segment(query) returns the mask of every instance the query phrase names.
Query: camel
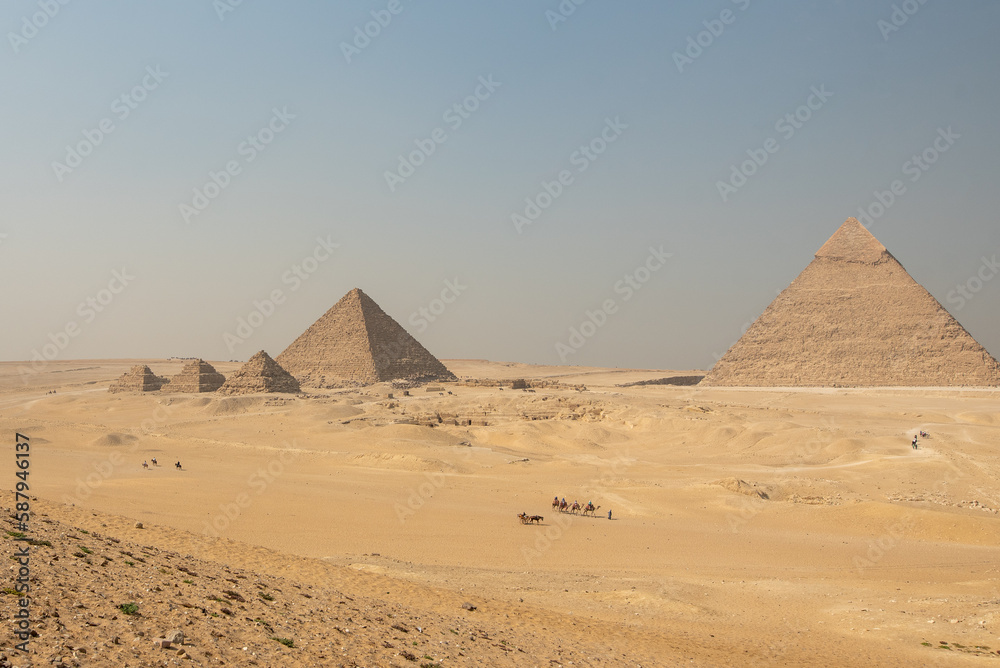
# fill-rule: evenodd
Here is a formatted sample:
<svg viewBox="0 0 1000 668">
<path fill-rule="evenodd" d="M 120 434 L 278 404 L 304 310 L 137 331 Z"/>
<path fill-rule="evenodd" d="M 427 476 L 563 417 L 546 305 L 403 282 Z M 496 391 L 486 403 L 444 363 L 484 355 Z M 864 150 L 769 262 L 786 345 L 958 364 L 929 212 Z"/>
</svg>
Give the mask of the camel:
<svg viewBox="0 0 1000 668">
<path fill-rule="evenodd" d="M 569 506 L 569 504 L 564 500 L 562 500 L 559 506 L 560 513 L 561 512 L 566 512 Z"/>
<path fill-rule="evenodd" d="M 519 513 L 518 516 L 522 524 L 537 523 L 544 520 L 544 517 L 539 515 L 532 515 L 530 516 L 525 513 Z"/>
<path fill-rule="evenodd" d="M 569 512 L 576 514 L 581 508 L 581 505 L 576 501 L 575 500 L 571 506 L 570 505 Z"/>
<path fill-rule="evenodd" d="M 599 505 L 595 507 L 592 503 L 588 503 L 583 510 L 583 514 L 586 515 L 589 513 L 593 516 L 596 511 L 600 509 L 601 506 Z"/>
</svg>

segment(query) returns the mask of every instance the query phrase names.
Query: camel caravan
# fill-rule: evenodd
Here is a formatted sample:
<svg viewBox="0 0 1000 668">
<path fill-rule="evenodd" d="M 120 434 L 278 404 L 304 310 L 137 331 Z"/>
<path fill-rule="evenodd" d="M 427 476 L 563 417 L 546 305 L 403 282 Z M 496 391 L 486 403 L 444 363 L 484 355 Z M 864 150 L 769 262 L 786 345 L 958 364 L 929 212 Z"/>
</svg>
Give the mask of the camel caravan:
<svg viewBox="0 0 1000 668">
<path fill-rule="evenodd" d="M 596 512 L 602 507 L 599 505 L 595 506 L 591 500 L 583 505 L 574 500 L 572 503 L 568 503 L 565 498 L 560 499 L 558 496 L 553 499 L 552 506 L 553 509 L 563 513 L 575 514 L 580 514 L 584 516 L 596 517 Z M 545 518 L 539 515 L 530 515 L 523 512 L 516 515 L 522 524 L 540 524 Z M 610 510 L 608 512 L 608 520 L 612 519 L 612 514 Z"/>
<path fill-rule="evenodd" d="M 586 516 L 596 517 L 596 511 L 602 507 L 598 505 L 596 507 L 590 500 L 585 506 L 574 500 L 572 503 L 568 503 L 564 498 L 560 499 L 558 496 L 553 499 L 552 506 L 553 510 L 557 510 L 564 513 L 579 514 Z M 523 525 L 531 524 L 540 524 L 545 518 L 540 515 L 531 515 L 523 512 L 516 515 Z M 611 519 L 611 510 L 608 513 L 608 519 Z"/>
<path fill-rule="evenodd" d="M 565 498 L 554 497 L 552 504 L 552 509 L 561 512 L 573 514 L 581 513 L 584 515 L 596 516 L 596 512 L 601 506 L 595 506 L 591 500 L 587 504 L 582 505 L 575 500 L 571 503 L 568 503 Z"/>
</svg>

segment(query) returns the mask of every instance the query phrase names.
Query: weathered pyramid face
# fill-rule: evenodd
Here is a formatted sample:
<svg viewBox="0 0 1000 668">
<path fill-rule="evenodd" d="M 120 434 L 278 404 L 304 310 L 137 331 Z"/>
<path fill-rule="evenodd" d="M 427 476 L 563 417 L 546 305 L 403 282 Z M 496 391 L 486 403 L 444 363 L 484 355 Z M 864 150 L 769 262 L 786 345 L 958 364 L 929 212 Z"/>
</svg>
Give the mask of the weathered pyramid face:
<svg viewBox="0 0 1000 668">
<path fill-rule="evenodd" d="M 702 382 L 707 385 L 752 386 L 1000 386 L 1000 364 L 944 309 L 856 219 L 851 218 L 820 248 L 811 264 L 778 296 L 738 342 L 722 357 Z"/>
<path fill-rule="evenodd" d="M 216 371 L 211 365 L 199 358 L 186 364 L 180 373 L 172 377 L 168 383 L 161 389 L 166 392 L 213 392 L 219 389 L 225 381 L 224 376 Z"/>
<path fill-rule="evenodd" d="M 167 381 L 167 379 L 157 376 L 153 373 L 147 365 L 135 365 L 134 367 L 113 382 L 108 391 L 112 393 L 127 392 L 149 392 L 159 390 Z"/>
<path fill-rule="evenodd" d="M 219 389 L 218 393 L 228 395 L 279 392 L 286 393 L 296 393 L 300 391 L 299 382 L 265 352 L 261 350 L 253 356 L 238 371 L 231 375 Z"/>
<path fill-rule="evenodd" d="M 277 357 L 277 362 L 300 381 L 304 387 L 337 387 L 372 384 L 389 380 L 402 379 L 419 382 L 430 381 L 455 380 L 455 376 L 360 289 L 355 288 L 348 293 L 311 326 Z"/>
</svg>

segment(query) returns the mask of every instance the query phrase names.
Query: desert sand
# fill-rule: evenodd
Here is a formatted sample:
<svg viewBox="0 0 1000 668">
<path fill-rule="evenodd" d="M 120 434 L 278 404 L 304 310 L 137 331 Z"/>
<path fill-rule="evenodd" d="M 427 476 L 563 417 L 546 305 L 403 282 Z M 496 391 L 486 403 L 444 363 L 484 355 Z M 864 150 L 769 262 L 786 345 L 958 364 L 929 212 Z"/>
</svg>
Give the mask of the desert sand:
<svg viewBox="0 0 1000 668">
<path fill-rule="evenodd" d="M 43 665 L 61 656 L 65 665 L 594 665 L 818 665 L 993 665 L 1000 657 L 1000 492 L 1000 390 L 920 387 L 865 389 L 743 388 L 623 384 L 705 372 L 532 366 L 471 360 L 441 360 L 461 380 L 395 390 L 389 385 L 230 397 L 209 393 L 108 393 L 109 384 L 138 363 L 160 376 L 175 376 L 185 360 L 50 361 L 40 372 L 21 374 L 24 363 L 0 363 L 0 427 L 12 445 L 15 431 L 31 437 L 32 530 L 53 545 L 35 546 L 33 615 L 44 623 L 30 643 L 29 663 L 5 633 L 1 650 L 14 665 Z M 151 638 L 176 627 L 186 630 L 185 655 L 150 648 Z M 560 513 L 550 507 L 554 496 L 601 506 L 593 517 Z M 12 506 L 15 466 L 10 446 L 3 506 Z M 134 600 L 141 614 L 128 618 L 115 607 Z M 520 511 L 545 517 L 539 525 L 521 525 Z M 211 361 L 227 377 L 242 364 Z M 10 621 L 17 598 L 4 596 L 4 615 Z M 914 451 L 909 442 L 920 429 L 929 433 Z M 527 379 L 529 389 L 511 389 L 513 379 Z M 253 596 L 280 590 L 271 603 Z M 293 639 L 289 649 L 271 637 Z"/>
</svg>

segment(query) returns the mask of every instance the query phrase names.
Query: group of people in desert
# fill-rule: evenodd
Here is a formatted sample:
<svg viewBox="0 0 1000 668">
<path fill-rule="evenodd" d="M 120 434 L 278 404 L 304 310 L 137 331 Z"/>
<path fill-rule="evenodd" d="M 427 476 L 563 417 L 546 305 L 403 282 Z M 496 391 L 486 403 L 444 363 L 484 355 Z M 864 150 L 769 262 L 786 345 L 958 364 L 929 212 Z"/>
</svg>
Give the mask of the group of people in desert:
<svg viewBox="0 0 1000 668">
<path fill-rule="evenodd" d="M 142 463 L 142 467 L 145 469 L 149 469 L 149 463 L 145 459 Z M 150 460 L 153 466 L 159 466 L 157 459 L 154 457 Z M 181 462 L 177 461 L 174 466 L 179 470 L 183 468 Z"/>
<path fill-rule="evenodd" d="M 594 517 L 601 506 L 595 506 L 591 500 L 582 505 L 576 500 L 569 504 L 564 497 L 561 499 L 557 496 L 553 498 L 552 508 L 559 511 L 574 514 L 580 513 Z M 530 515 L 523 512 L 518 514 L 518 518 L 522 524 L 540 524 L 545 518 L 540 515 Z M 612 512 L 609 508 L 607 515 L 608 520 L 612 520 Z"/>
<path fill-rule="evenodd" d="M 587 515 L 596 516 L 596 512 L 601 506 L 595 506 L 592 501 L 588 501 L 586 504 L 582 505 L 576 500 L 569 504 L 564 497 L 560 499 L 557 495 L 553 500 L 552 504 L 552 508 L 561 512 L 568 512 L 574 514 L 582 511 L 582 514 Z M 609 520 L 613 517 L 610 509 L 607 514 Z"/>
</svg>

